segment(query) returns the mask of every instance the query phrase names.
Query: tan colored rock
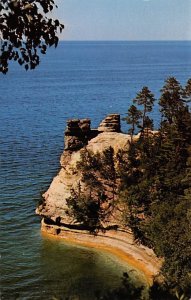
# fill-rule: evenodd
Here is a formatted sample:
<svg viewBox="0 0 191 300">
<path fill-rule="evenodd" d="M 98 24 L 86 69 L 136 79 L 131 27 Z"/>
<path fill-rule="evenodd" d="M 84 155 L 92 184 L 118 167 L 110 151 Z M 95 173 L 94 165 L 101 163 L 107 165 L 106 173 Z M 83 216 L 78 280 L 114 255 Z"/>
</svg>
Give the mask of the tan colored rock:
<svg viewBox="0 0 191 300">
<path fill-rule="evenodd" d="M 110 147 L 111 147 L 114 149 L 115 153 L 120 149 L 127 149 L 130 139 L 130 135 L 125 134 L 121 133 L 111 132 L 103 132 L 98 135 L 98 136 L 88 142 L 87 149 L 93 151 L 94 153 L 98 152 L 102 152 L 106 149 Z"/>
<path fill-rule="evenodd" d="M 85 147 L 94 153 L 102 152 L 111 146 L 116 154 L 121 149 L 126 149 L 129 147 L 130 135 L 119 132 L 100 132 L 96 130 L 91 130 L 90 126 L 91 122 L 88 118 L 82 120 L 76 119 L 67 121 L 67 128 L 65 134 L 65 149 L 60 160 L 61 168 L 57 176 L 53 180 L 48 190 L 43 195 L 44 200 L 43 204 L 38 207 L 36 211 L 39 214 L 54 221 L 58 218 L 61 218 L 61 221 L 65 223 L 73 223 L 73 220 L 67 214 L 67 206 L 66 199 L 70 197 L 71 193 L 71 189 L 76 189 L 81 181 L 81 175 L 79 171 L 76 167 L 76 164 L 81 160 L 81 152 Z M 117 122 L 119 129 L 120 127 L 120 116 L 116 114 L 113 114 L 106 117 L 102 123 L 113 122 Z M 133 137 L 137 138 L 138 136 Z"/>
<path fill-rule="evenodd" d="M 80 172 L 76 169 L 76 165 L 80 160 L 80 155 L 82 150 L 70 152 L 65 151 L 61 157 L 61 163 L 62 167 L 59 173 L 53 180 L 48 190 L 43 194 L 44 200 L 44 205 L 39 207 L 37 210 L 37 213 L 46 217 L 50 218 L 54 220 L 58 217 L 60 217 L 64 223 L 73 221 L 67 216 L 65 211 L 67 210 L 66 199 L 70 196 L 71 188 L 75 189 L 78 185 L 81 180 L 81 176 Z M 90 140 L 87 145 L 87 149 L 94 153 L 98 152 L 102 152 L 109 147 L 113 147 L 114 151 L 116 152 L 120 149 L 124 149 L 128 147 L 128 143 L 130 139 L 130 136 L 126 134 L 111 132 L 103 132 L 96 137 Z"/>
<path fill-rule="evenodd" d="M 62 227 L 52 224 L 46 224 L 43 218 L 42 223 L 42 230 L 45 234 L 49 234 L 66 240 L 71 243 L 80 244 L 84 246 L 91 247 L 98 249 L 102 251 L 107 251 L 117 256 L 118 258 L 142 273 L 148 284 L 152 284 L 153 277 L 158 275 L 162 264 L 162 260 L 156 257 L 153 251 L 147 247 L 140 244 L 137 244 L 134 240 L 132 232 L 129 230 L 124 231 L 118 230 L 110 230 L 105 233 L 100 231 L 96 236 L 91 234 L 85 230 L 79 230 L 67 228 L 63 226 Z"/>
<path fill-rule="evenodd" d="M 71 189 L 76 189 L 81 181 L 81 174 L 77 167 L 76 167 L 81 158 L 81 152 L 85 147 L 94 153 L 102 152 L 111 146 L 116 154 L 121 149 L 125 150 L 129 147 L 130 135 L 126 134 L 120 132 L 120 117 L 116 114 L 107 116 L 97 130 L 91 130 L 90 125 L 90 120 L 86 119 L 82 120 L 69 120 L 65 136 L 65 149 L 60 159 L 61 168 L 58 174 L 53 180 L 49 188 L 43 195 L 44 203 L 37 208 L 36 213 L 43 217 L 42 226 L 42 231 L 68 239 L 73 239 L 81 243 L 97 245 L 99 244 L 103 247 L 108 247 L 116 250 L 119 256 L 119 251 L 128 257 L 132 257 L 132 260 L 137 260 L 147 275 L 156 275 L 160 268 L 161 262 L 155 255 L 151 249 L 138 245 L 134 242 L 132 233 L 127 230 L 123 231 L 119 230 L 113 231 L 108 231 L 104 234 L 99 232 L 97 239 L 91 237 L 88 232 L 83 231 L 83 234 L 79 229 L 71 230 L 72 226 L 76 226 L 73 218 L 69 217 L 67 213 L 67 205 L 66 200 L 71 194 Z M 118 228 L 122 226 L 120 209 L 104 224 Z M 138 140 L 139 135 L 133 137 Z M 102 133 L 100 129 L 104 129 Z M 74 140 L 69 140 L 73 138 L 74 136 Z"/>
<path fill-rule="evenodd" d="M 111 114 L 107 116 L 100 124 L 98 128 L 98 131 L 103 132 L 121 132 L 120 119 L 120 115 L 118 114 Z"/>
</svg>

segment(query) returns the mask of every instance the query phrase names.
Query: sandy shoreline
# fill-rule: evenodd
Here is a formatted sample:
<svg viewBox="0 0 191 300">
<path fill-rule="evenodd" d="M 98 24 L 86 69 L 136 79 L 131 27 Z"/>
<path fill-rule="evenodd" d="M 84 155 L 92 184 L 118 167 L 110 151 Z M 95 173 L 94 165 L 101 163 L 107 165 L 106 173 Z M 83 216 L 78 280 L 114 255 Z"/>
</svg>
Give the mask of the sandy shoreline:
<svg viewBox="0 0 191 300">
<path fill-rule="evenodd" d="M 148 284 L 151 284 L 154 276 L 158 274 L 161 266 L 161 261 L 157 258 L 152 250 L 142 245 L 135 244 L 133 240 L 132 234 L 130 232 L 116 231 L 112 230 L 105 233 L 99 233 L 95 236 L 88 233 L 90 232 L 79 230 L 73 230 L 63 227 L 61 228 L 55 225 L 51 225 L 47 224 L 42 219 L 41 229 L 43 236 L 47 236 L 58 239 L 62 239 L 69 243 L 81 245 L 90 248 L 100 249 L 102 251 L 113 254 L 122 261 L 126 263 L 133 268 L 139 271 L 144 275 L 145 279 Z"/>
</svg>

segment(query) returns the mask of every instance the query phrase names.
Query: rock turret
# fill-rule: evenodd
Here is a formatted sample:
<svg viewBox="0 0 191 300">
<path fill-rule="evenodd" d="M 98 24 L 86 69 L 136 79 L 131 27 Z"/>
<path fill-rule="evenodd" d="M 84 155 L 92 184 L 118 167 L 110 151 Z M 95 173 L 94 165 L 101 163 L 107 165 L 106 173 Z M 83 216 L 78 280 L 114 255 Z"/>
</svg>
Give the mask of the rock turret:
<svg viewBox="0 0 191 300">
<path fill-rule="evenodd" d="M 72 119 L 74 120 L 69 120 L 67 123 L 67 127 L 65 133 L 65 150 L 69 150 L 73 151 L 78 150 L 85 146 L 87 143 L 90 137 L 91 133 L 91 123 L 90 119 L 80 119 L 82 120 L 76 119 Z"/>
<path fill-rule="evenodd" d="M 98 128 L 99 129 L 91 129 L 91 123 L 90 119 L 73 119 L 68 121 L 67 123 L 67 127 L 65 133 L 65 149 L 63 150 L 70 151 L 77 151 L 86 146 L 91 139 L 96 137 L 96 136 L 102 132 L 117 132 L 117 133 L 121 132 L 120 118 L 120 114 L 110 114 L 101 122 Z"/>
<path fill-rule="evenodd" d="M 121 132 L 120 117 L 120 115 L 118 114 L 111 114 L 107 116 L 100 124 L 98 128 L 98 131 L 101 132 Z"/>
</svg>

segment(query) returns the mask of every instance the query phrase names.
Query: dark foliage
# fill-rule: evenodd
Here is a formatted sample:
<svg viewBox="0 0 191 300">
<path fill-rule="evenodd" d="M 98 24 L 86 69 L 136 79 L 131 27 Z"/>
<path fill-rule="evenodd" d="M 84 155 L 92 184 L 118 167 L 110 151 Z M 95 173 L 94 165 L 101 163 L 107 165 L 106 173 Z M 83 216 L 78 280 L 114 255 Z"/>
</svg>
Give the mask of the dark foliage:
<svg viewBox="0 0 191 300">
<path fill-rule="evenodd" d="M 141 91 L 138 93 L 136 97 L 133 101 L 135 103 L 142 107 L 143 107 L 142 116 L 141 134 L 144 135 L 144 131 L 146 127 L 148 124 L 148 118 L 147 113 L 151 112 L 154 104 L 155 99 L 154 96 L 148 88 L 149 87 L 143 87 Z"/>
<path fill-rule="evenodd" d="M 104 196 L 99 194 L 94 194 L 94 198 L 91 193 L 91 192 L 82 193 L 82 192 L 79 188 L 78 192 L 74 190 L 71 191 L 71 196 L 67 199 L 67 203 L 69 210 L 69 214 L 73 216 L 75 219 L 77 223 L 82 224 L 91 232 L 95 232 L 99 229 L 101 225 L 100 222 L 101 220 L 100 215 L 102 210 L 101 209 L 101 200 Z"/>
<path fill-rule="evenodd" d="M 153 134 L 148 131 L 137 140 L 130 145 L 129 154 L 129 169 L 123 178 L 124 182 L 122 195 L 123 201 L 126 201 L 129 208 L 129 214 L 126 216 L 127 222 L 134 232 L 135 238 L 139 241 L 153 248 L 156 254 L 164 258 L 164 263 L 162 268 L 162 272 L 169 289 L 172 294 L 178 291 L 186 296 L 191 294 L 191 286 L 190 282 L 191 272 L 191 249 L 190 245 L 191 237 L 190 225 L 191 191 L 190 187 L 191 183 L 190 167 L 191 155 L 190 149 L 191 141 L 191 114 L 185 100 L 185 93 L 189 94 L 189 85 L 183 88 L 175 78 L 168 78 L 164 85 L 159 103 L 161 108 L 162 118 L 161 124 L 157 133 Z"/>
<path fill-rule="evenodd" d="M 54 20 L 46 15 L 52 11 L 55 5 L 54 0 L 1 0 L 0 7 L 0 37 L 1 41 L 0 58 L 0 72 L 6 74 L 8 70 L 10 60 L 13 60 L 24 66 L 26 70 L 35 68 L 40 63 L 40 54 L 45 54 L 48 46 L 57 46 L 58 42 L 58 31 L 62 31 L 64 25 L 60 24 L 59 20 Z"/>
<path fill-rule="evenodd" d="M 101 154 L 95 154 L 85 148 L 81 153 L 81 161 L 77 164 L 77 168 L 81 171 L 82 177 L 77 189 L 71 191 L 71 196 L 67 199 L 67 203 L 69 208 L 68 214 L 74 218 L 76 222 L 84 225 L 91 232 L 95 232 L 100 229 L 104 230 L 103 223 L 107 221 L 107 218 L 111 215 L 116 204 L 117 190 L 117 186 L 116 182 L 118 177 L 114 162 L 114 150 L 110 147 Z M 81 189 L 81 185 L 83 185 L 83 190 Z"/>
<path fill-rule="evenodd" d="M 112 148 L 107 149 L 103 154 L 94 154 L 88 151 L 84 151 L 79 167 L 83 175 L 82 179 L 90 193 L 71 198 L 69 203 L 77 220 L 89 226 L 94 230 L 99 227 L 113 211 L 118 204 L 123 205 L 124 223 L 131 227 L 136 240 L 152 248 L 158 256 L 163 258 L 164 262 L 161 271 L 163 283 L 154 282 L 149 292 L 149 299 L 168 300 L 180 299 L 187 300 L 191 295 L 191 170 L 191 114 L 187 102 L 190 95 L 190 79 L 184 89 L 174 77 L 166 79 L 159 102 L 161 114 L 161 124 L 157 131 L 153 132 L 153 122 L 149 115 L 152 110 L 154 97 L 146 86 L 138 95 L 134 102 L 143 107 L 141 112 L 133 104 L 128 111 L 125 121 L 131 126 L 129 130 L 131 137 L 128 149 L 122 149 L 115 156 Z M 99 299 L 141 299 L 141 290 L 137 290 L 130 286 L 130 292 L 128 279 L 122 288 L 110 292 Z M 141 132 L 135 139 L 133 134 L 139 127 Z"/>
<path fill-rule="evenodd" d="M 141 128 L 140 121 L 141 116 L 142 118 L 142 112 L 137 109 L 136 106 L 133 105 L 132 104 L 128 110 L 127 116 L 124 118 L 122 119 L 127 122 L 127 124 L 133 125 L 132 126 L 128 131 L 128 132 L 131 136 L 131 143 L 132 141 L 133 135 L 135 134 L 136 130 L 136 129 Z"/>
</svg>

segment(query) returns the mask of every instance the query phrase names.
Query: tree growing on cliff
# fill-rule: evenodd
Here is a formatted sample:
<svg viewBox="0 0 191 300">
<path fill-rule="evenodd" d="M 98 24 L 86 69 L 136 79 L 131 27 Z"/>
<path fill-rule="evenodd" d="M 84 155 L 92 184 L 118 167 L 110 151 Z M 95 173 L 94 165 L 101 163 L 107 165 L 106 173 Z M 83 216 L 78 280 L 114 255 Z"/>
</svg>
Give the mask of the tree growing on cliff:
<svg viewBox="0 0 191 300">
<path fill-rule="evenodd" d="M 143 87 L 141 91 L 138 93 L 136 97 L 133 101 L 135 103 L 143 107 L 142 116 L 142 128 L 141 132 L 143 136 L 144 134 L 144 130 L 146 127 L 146 121 L 147 113 L 152 111 L 152 110 L 154 103 L 155 99 L 154 96 L 148 88 L 149 87 Z"/>
<path fill-rule="evenodd" d="M 117 184 L 118 174 L 115 165 L 114 150 L 110 147 L 104 151 L 100 155 L 100 153 L 95 154 L 85 148 L 81 153 L 81 159 L 77 165 L 77 167 L 81 172 L 82 176 L 81 181 L 78 188 L 71 191 L 71 196 L 67 199 L 67 203 L 69 207 L 69 211 L 68 212 L 75 220 L 83 225 L 92 232 L 95 232 L 100 229 L 104 230 L 104 223 L 106 223 L 116 207 L 117 193 Z M 81 184 L 84 187 L 81 190 Z"/>
<path fill-rule="evenodd" d="M 126 180 L 122 194 L 129 208 L 129 213 L 128 220 L 136 238 L 154 249 L 155 253 L 164 258 L 164 262 L 162 270 L 167 285 L 170 291 L 175 295 L 175 291 L 178 290 L 179 294 L 185 294 L 185 297 L 191 295 L 191 289 L 190 280 L 191 268 L 190 259 L 191 255 L 190 246 L 190 224 L 188 214 L 190 214 L 191 201 L 190 178 L 190 159 L 191 155 L 190 151 L 191 139 L 191 115 L 189 108 L 185 102 L 184 97 L 183 89 L 175 78 L 167 79 L 163 88 L 159 103 L 161 107 L 162 117 L 162 121 L 158 132 L 154 135 L 148 136 L 150 142 L 148 144 L 148 139 L 142 138 L 132 144 L 129 151 L 129 166 L 131 170 L 124 179 Z M 132 149 L 136 157 L 132 157 L 131 153 Z"/>
<path fill-rule="evenodd" d="M 184 89 L 184 99 L 187 101 L 185 102 L 190 102 L 191 100 L 191 80 L 190 78 L 187 82 L 187 83 Z"/>
<path fill-rule="evenodd" d="M 133 105 L 132 104 L 128 110 L 127 115 L 123 120 L 127 122 L 127 124 L 131 125 L 130 130 L 129 128 L 128 132 L 131 136 L 131 142 L 132 144 L 132 140 L 135 133 L 136 128 L 140 128 L 140 119 L 142 115 L 142 112 L 138 110 L 136 106 Z"/>
<path fill-rule="evenodd" d="M 172 77 L 169 77 L 165 82 L 165 84 L 161 90 L 162 93 L 159 102 L 161 109 L 163 120 L 167 121 L 170 124 L 175 123 L 180 113 L 183 106 L 183 89 L 179 82 L 178 82 L 176 78 Z"/>
<path fill-rule="evenodd" d="M 102 214 L 101 203 L 102 201 L 104 196 L 101 192 L 93 193 L 89 189 L 85 191 L 82 191 L 80 185 L 79 185 L 78 189 L 74 190 L 75 189 L 71 190 L 71 196 L 65 201 L 67 201 L 67 205 L 69 210 L 67 212 L 70 216 L 74 218 L 75 222 L 81 225 L 82 225 L 91 232 L 94 233 L 101 227 L 101 212 Z"/>
<path fill-rule="evenodd" d="M 54 46 L 56 47 L 58 43 L 58 31 L 61 32 L 64 27 L 57 19 L 55 20 L 48 16 L 48 13 L 51 12 L 56 5 L 54 0 L 2 0 L 0 4 L 0 39 L 1 43 L 0 54 L 0 72 L 6 74 L 8 70 L 10 60 L 17 61 L 19 64 L 24 66 L 26 70 L 35 68 L 40 63 L 40 54 L 45 54 L 48 47 Z"/>
</svg>

